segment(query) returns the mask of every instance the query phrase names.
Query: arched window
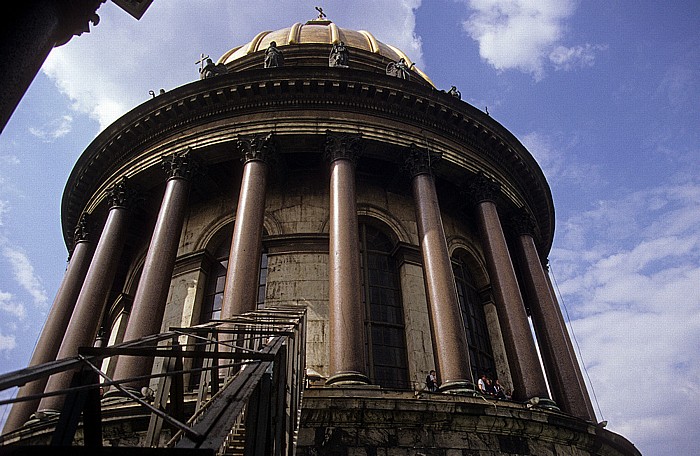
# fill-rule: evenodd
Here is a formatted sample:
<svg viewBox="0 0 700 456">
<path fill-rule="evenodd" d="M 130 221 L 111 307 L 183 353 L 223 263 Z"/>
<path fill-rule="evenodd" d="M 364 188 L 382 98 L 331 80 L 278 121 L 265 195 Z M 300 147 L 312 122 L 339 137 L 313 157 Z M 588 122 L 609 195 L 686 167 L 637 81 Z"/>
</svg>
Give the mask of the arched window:
<svg viewBox="0 0 700 456">
<path fill-rule="evenodd" d="M 468 341 L 473 379 L 478 379 L 481 373 L 486 373 L 491 376 L 495 376 L 495 367 L 484 310 L 463 254 L 457 254 L 452 258 L 452 262 L 460 308 Z"/>
<path fill-rule="evenodd" d="M 373 383 L 387 388 L 402 389 L 409 389 L 404 321 L 398 275 L 395 261 L 391 254 L 393 249 L 393 243 L 389 237 L 370 225 L 361 223 L 360 230 L 362 284 L 363 297 L 366 311 L 367 356 L 369 376 Z"/>
<path fill-rule="evenodd" d="M 215 261 L 210 270 L 204 290 L 204 295 L 200 323 L 204 323 L 212 320 L 216 320 L 220 318 L 223 299 L 223 295 L 231 243 L 231 231 L 228 229 L 228 235 L 218 236 L 221 238 L 216 246 L 211 250 L 214 257 Z M 263 247 L 260 264 L 259 283 L 256 291 L 257 295 L 256 301 L 258 309 L 264 307 L 267 279 L 267 270 L 268 262 L 267 249 Z M 262 235 L 266 235 L 265 231 Z"/>
<path fill-rule="evenodd" d="M 260 309 L 264 308 L 265 299 L 266 293 L 267 277 L 268 267 L 268 259 L 267 250 L 264 245 L 263 247 L 260 264 L 259 279 L 258 283 L 257 304 L 257 308 Z"/>
<path fill-rule="evenodd" d="M 230 245 L 230 241 L 224 238 L 213 252 L 215 261 L 210 270 L 205 287 L 205 292 L 202 304 L 202 310 L 200 323 L 204 323 L 213 320 L 219 319 L 221 315 L 224 287 L 226 275 Z"/>
</svg>

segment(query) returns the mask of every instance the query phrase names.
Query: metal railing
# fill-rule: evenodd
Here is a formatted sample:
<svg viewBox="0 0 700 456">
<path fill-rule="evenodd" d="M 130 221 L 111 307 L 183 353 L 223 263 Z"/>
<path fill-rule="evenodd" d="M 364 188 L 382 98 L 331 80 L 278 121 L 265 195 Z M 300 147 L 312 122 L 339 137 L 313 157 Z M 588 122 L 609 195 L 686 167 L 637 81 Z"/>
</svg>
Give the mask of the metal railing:
<svg viewBox="0 0 700 456">
<path fill-rule="evenodd" d="M 266 455 L 292 455 L 304 385 L 305 353 L 305 309 L 296 307 L 279 307 L 255 311 L 227 320 L 221 320 L 186 328 L 172 328 L 167 332 L 103 348 L 87 347 L 79 349 L 79 356 L 23 369 L 0 376 L 0 391 L 63 371 L 75 370 L 72 388 L 40 396 L 65 394 L 66 398 L 60 416 L 46 419 L 53 427 L 50 447 L 72 445 L 77 431 L 81 427 L 85 446 L 97 448 L 103 445 L 103 425 L 102 414 L 108 407 L 108 399 L 102 399 L 101 390 L 109 387 L 113 390 L 105 395 L 120 398 L 112 409 L 138 404 L 150 414 L 148 426 L 140 435 L 141 446 L 153 448 L 185 448 L 225 454 Z M 163 366 L 160 371 L 147 376 L 124 379 L 116 381 L 100 370 L 101 361 L 114 356 L 135 356 L 151 358 Z M 0 449 L 9 442 L 22 445 L 21 429 L 0 437 Z M 137 382 L 149 382 L 153 389 L 145 387 L 140 391 L 134 391 L 121 385 Z M 11 403 L 18 399 L 0 401 L 0 405 Z M 33 400 L 38 396 L 27 396 L 20 400 Z"/>
</svg>

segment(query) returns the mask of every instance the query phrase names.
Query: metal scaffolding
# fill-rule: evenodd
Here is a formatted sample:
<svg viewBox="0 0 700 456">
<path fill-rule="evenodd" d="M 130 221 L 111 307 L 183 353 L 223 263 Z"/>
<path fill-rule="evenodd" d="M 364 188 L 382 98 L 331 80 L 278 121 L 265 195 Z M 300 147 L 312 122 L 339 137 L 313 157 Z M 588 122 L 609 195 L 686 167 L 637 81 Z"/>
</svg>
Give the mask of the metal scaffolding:
<svg viewBox="0 0 700 456">
<path fill-rule="evenodd" d="M 293 455 L 304 384 L 305 356 L 305 308 L 277 307 L 252 312 L 227 320 L 219 320 L 187 328 L 172 328 L 167 332 L 103 348 L 90 347 L 80 348 L 78 356 L 15 371 L 0 376 L 0 391 L 63 371 L 75 371 L 71 388 L 50 394 L 65 395 L 65 404 L 59 415 L 42 419 L 39 423 L 53 428 L 50 445 L 31 446 L 32 454 L 74 444 L 76 431 L 82 429 L 84 446 L 94 451 L 107 450 L 103 445 L 103 413 L 109 401 L 124 409 L 137 403 L 150 414 L 148 428 L 141 432 L 139 454 L 159 453 L 273 455 Z M 137 356 L 154 360 L 157 367 L 150 376 L 113 380 L 100 369 L 103 360 L 115 356 Z M 0 437 L 0 454 L 18 454 L 19 446 L 28 444 L 18 435 L 27 435 L 23 428 Z M 122 385 L 137 382 L 151 385 L 138 391 Z M 16 399 L 0 401 L 0 405 L 11 403 Z M 108 392 L 103 399 L 102 391 L 109 388 Z M 29 396 L 21 400 L 37 399 Z"/>
</svg>

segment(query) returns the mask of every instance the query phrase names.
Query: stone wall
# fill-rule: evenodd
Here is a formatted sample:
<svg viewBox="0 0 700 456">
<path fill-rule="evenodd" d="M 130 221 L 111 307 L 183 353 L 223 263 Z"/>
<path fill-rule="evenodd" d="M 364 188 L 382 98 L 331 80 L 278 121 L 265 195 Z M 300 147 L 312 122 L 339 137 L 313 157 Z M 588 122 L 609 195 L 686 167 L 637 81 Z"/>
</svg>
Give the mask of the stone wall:
<svg viewBox="0 0 700 456">
<path fill-rule="evenodd" d="M 609 456 L 640 455 L 639 451 L 626 439 L 582 420 L 556 412 L 530 408 L 523 404 L 440 394 L 412 394 L 357 388 L 320 388 L 305 391 L 300 429 L 296 455 L 302 456 L 483 456 L 508 455 L 575 456 L 604 455 Z"/>
</svg>

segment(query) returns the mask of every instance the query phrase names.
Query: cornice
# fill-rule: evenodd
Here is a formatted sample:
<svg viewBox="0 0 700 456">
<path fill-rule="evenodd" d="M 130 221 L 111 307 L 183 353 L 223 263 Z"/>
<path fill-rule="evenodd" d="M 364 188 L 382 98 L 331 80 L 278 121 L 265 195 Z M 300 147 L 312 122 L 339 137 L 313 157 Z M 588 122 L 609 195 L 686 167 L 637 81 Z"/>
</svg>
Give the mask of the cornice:
<svg viewBox="0 0 700 456">
<path fill-rule="evenodd" d="M 420 131 L 427 130 L 475 152 L 507 183 L 516 187 L 535 216 L 543 234 L 544 250 L 549 251 L 554 227 L 554 210 L 548 184 L 535 160 L 512 134 L 496 121 L 476 108 L 443 92 L 413 82 L 358 70 L 314 67 L 310 68 L 280 68 L 273 72 L 266 70 L 251 70 L 193 82 L 151 99 L 124 115 L 100 134 L 79 158 L 68 181 L 63 197 L 62 216 L 67 238 L 84 208 L 86 200 L 131 157 L 150 147 L 173 138 L 189 129 L 206 126 L 233 117 L 269 113 L 281 118 L 289 111 L 291 118 L 303 110 L 339 111 L 409 124 Z M 444 161 L 460 166 L 459 154 L 443 154 Z M 403 138 L 390 138 L 399 142 Z"/>
</svg>

